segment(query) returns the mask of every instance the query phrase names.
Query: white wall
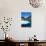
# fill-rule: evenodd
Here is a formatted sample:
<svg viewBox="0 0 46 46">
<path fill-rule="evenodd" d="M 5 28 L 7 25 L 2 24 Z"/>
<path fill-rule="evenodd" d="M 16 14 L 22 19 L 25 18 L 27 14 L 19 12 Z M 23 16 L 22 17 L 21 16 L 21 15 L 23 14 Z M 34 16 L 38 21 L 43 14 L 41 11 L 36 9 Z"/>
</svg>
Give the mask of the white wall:
<svg viewBox="0 0 46 46">
<path fill-rule="evenodd" d="M 35 33 L 36 34 L 38 39 L 40 40 L 44 40 L 45 39 L 44 35 L 45 31 L 44 29 L 45 23 L 44 18 L 45 20 L 44 16 L 45 17 L 44 15 L 46 15 L 45 11 L 46 13 L 46 9 L 44 8 L 32 8 L 30 5 L 28 0 L 18 0 L 20 1 L 16 0 L 0 0 L 0 17 L 6 16 L 7 17 L 12 17 L 13 19 L 12 25 L 10 31 L 8 31 L 9 36 L 12 37 L 14 38 L 12 39 L 21 40 L 26 40 L 30 38 L 28 37 L 32 37 Z M 21 25 L 21 11 L 28 11 L 32 12 L 32 27 L 30 28 L 22 28 Z M 1 30 L 0 34 L 2 32 Z M 0 39 L 2 39 L 2 35 L 1 38 Z"/>
<path fill-rule="evenodd" d="M 45 29 L 44 27 L 45 32 L 44 30 L 44 36 L 46 40 L 46 14 L 45 16 L 45 20 L 44 18 L 45 22 L 45 25 L 44 23 Z"/>
</svg>

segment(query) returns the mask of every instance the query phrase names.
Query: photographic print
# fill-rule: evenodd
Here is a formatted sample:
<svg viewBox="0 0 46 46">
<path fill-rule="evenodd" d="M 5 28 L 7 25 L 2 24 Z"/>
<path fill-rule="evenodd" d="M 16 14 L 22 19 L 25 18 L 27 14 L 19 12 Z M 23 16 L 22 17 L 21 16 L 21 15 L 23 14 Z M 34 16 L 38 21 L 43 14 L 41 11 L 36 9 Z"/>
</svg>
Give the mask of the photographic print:
<svg viewBox="0 0 46 46">
<path fill-rule="evenodd" d="M 31 22 L 32 24 L 31 19 L 32 13 L 30 12 L 21 12 L 21 18 L 22 22 L 21 26 L 24 27 L 31 27 Z"/>
</svg>

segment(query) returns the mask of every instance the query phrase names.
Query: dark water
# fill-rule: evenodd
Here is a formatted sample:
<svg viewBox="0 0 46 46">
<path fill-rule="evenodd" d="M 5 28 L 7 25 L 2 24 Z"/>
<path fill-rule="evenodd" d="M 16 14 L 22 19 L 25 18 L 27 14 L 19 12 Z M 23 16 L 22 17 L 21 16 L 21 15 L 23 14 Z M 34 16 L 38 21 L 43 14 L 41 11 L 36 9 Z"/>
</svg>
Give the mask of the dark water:
<svg viewBox="0 0 46 46">
<path fill-rule="evenodd" d="M 27 23 L 29 24 L 23 24 L 20 26 L 25 27 L 31 27 L 31 23 Z"/>
</svg>

